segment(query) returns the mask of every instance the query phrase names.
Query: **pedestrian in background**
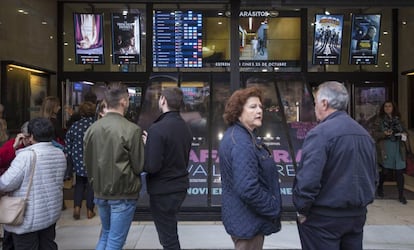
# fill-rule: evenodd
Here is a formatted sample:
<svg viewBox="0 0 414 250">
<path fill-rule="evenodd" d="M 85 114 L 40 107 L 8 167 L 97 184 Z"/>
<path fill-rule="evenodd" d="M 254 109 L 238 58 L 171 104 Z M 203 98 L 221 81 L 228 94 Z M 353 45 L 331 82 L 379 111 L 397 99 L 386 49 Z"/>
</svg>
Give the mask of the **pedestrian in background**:
<svg viewBox="0 0 414 250">
<path fill-rule="evenodd" d="M 183 105 L 183 93 L 180 89 L 175 87 L 162 90 L 158 102 L 159 109 L 162 113 L 154 123 L 150 127 L 146 135 L 145 156 L 145 170 L 147 173 L 147 188 L 150 198 L 150 208 L 152 215 L 158 234 L 159 240 L 164 249 L 181 249 L 177 231 L 177 215 L 186 196 L 189 185 L 188 171 L 189 155 L 191 147 L 192 137 L 190 129 L 180 115 L 180 109 Z"/>
<path fill-rule="evenodd" d="M 263 111 L 262 103 L 263 94 L 256 86 L 234 91 L 226 104 L 223 116 L 224 120 L 229 126 L 225 132 L 219 146 L 219 153 L 222 184 L 222 218 L 225 229 L 232 239 L 236 249 L 263 249 L 264 237 L 280 230 L 281 226 L 280 220 L 282 205 L 279 182 L 279 174 L 271 153 L 265 144 L 255 134 L 257 128 L 262 127 Z"/>
<path fill-rule="evenodd" d="M 64 139 L 65 133 L 58 119 L 58 113 L 59 113 L 61 109 L 61 105 L 60 100 L 58 97 L 54 96 L 48 96 L 43 99 L 43 100 L 41 108 L 41 117 L 48 118 L 52 123 L 54 127 L 55 136 L 54 140 L 63 145 L 64 143 Z"/>
<path fill-rule="evenodd" d="M 96 247 L 97 250 L 118 250 L 122 249 L 129 231 L 134 215 L 141 186 L 141 182 L 140 175 L 143 169 L 144 163 L 144 147 L 142 139 L 142 131 L 140 127 L 135 124 L 130 122 L 124 117 L 129 105 L 129 95 L 125 86 L 121 84 L 112 84 L 107 87 L 104 98 L 107 106 L 107 111 L 106 115 L 91 125 L 86 132 L 84 138 L 84 153 L 83 157 L 89 180 L 92 184 L 94 192 L 94 200 L 98 210 L 102 226 L 100 237 Z"/>
<path fill-rule="evenodd" d="M 319 250 L 323 249 L 336 250 L 362 250 L 363 230 L 366 219 L 367 205 L 373 202 L 375 195 L 377 172 L 376 161 L 375 142 L 366 130 L 346 113 L 349 100 L 349 95 L 344 85 L 338 82 L 331 81 L 321 84 L 318 88 L 315 98 L 315 113 L 319 124 L 308 132 L 303 144 L 301 164 L 298 166 L 293 187 L 293 203 L 298 213 L 297 222 L 302 249 L 307 250 Z"/>
<path fill-rule="evenodd" d="M 93 199 L 94 199 L 92 186 L 88 180 L 88 175 L 83 160 L 83 138 L 86 131 L 92 124 L 95 120 L 94 118 L 95 114 L 96 104 L 91 102 L 84 102 L 80 104 L 79 109 L 80 120 L 74 122 L 67 132 L 65 138 L 65 150 L 72 161 L 73 167 L 75 171 L 76 177 L 74 191 L 74 205 L 73 218 L 76 220 L 80 219 L 80 212 L 84 195 L 86 193 L 87 218 L 90 219 L 95 216 Z"/>
<path fill-rule="evenodd" d="M 374 136 L 377 143 L 378 157 L 377 157 L 380 168 L 379 183 L 377 190 L 377 195 L 382 198 L 384 197 L 383 185 L 386 177 L 389 173 L 395 172 L 395 176 L 397 184 L 398 196 L 398 200 L 403 204 L 407 204 L 407 201 L 404 195 L 404 173 L 406 166 L 406 147 L 405 143 L 407 140 L 407 134 L 399 118 L 400 115 L 396 105 L 392 101 L 387 101 L 382 104 L 380 111 Z"/>
</svg>

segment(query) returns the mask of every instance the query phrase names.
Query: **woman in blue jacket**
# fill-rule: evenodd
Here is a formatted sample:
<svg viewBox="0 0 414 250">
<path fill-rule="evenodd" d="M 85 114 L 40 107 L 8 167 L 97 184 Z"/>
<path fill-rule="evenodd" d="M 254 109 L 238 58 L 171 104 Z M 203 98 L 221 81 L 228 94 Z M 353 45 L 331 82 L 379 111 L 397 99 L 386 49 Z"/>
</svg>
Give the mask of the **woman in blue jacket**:
<svg viewBox="0 0 414 250">
<path fill-rule="evenodd" d="M 261 91 L 256 86 L 236 91 L 229 99 L 226 105 L 223 117 L 225 122 L 229 125 L 220 143 L 219 152 L 222 183 L 222 218 L 225 229 L 232 238 L 236 249 L 263 249 L 264 236 L 277 232 L 281 229 L 280 219 L 281 209 L 281 199 L 278 173 L 272 156 L 265 144 L 258 140 L 254 130 L 262 125 L 263 112 Z"/>
</svg>

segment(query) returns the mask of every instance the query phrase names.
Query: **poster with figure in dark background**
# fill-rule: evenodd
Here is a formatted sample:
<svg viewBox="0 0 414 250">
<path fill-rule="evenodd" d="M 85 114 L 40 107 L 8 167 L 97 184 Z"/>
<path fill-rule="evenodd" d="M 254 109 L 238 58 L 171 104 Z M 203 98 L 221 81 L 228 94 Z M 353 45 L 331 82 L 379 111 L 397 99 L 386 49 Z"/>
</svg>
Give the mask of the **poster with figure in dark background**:
<svg viewBox="0 0 414 250">
<path fill-rule="evenodd" d="M 104 55 L 103 38 L 103 26 L 102 28 L 103 20 L 103 14 L 86 14 L 74 13 L 74 26 L 76 50 L 76 64 L 103 64 L 104 60 L 103 53 Z"/>
<path fill-rule="evenodd" d="M 342 36 L 343 26 L 343 15 L 327 15 L 317 14 L 314 27 L 313 58 L 313 64 L 340 64 L 341 62 Z"/>
<path fill-rule="evenodd" d="M 380 26 L 381 14 L 354 14 L 352 20 L 350 51 L 349 64 L 377 64 L 378 56 L 378 46 L 380 30 Z"/>
<path fill-rule="evenodd" d="M 139 64 L 140 62 L 140 14 L 129 14 L 125 15 L 118 13 L 112 13 L 112 44 L 113 64 Z"/>
</svg>

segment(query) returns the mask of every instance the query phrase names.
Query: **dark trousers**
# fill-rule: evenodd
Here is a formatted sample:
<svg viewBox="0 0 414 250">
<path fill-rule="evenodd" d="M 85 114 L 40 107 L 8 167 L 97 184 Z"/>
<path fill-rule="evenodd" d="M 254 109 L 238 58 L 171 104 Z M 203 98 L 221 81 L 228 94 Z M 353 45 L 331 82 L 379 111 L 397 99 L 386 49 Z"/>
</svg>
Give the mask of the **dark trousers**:
<svg viewBox="0 0 414 250">
<path fill-rule="evenodd" d="M 12 233 L 13 241 L 15 250 L 57 250 L 58 247 L 55 241 L 56 234 L 55 227 L 56 223 L 47 228 L 33 232 L 24 234 L 18 234 Z"/>
<path fill-rule="evenodd" d="M 395 170 L 389 169 L 382 167 L 381 166 L 381 170 L 379 174 L 379 182 L 378 189 L 379 191 L 383 191 L 383 185 L 386 177 L 394 171 L 395 171 L 395 177 L 397 185 L 398 192 L 399 198 L 403 197 L 404 185 L 404 175 L 405 169 Z"/>
<path fill-rule="evenodd" d="M 353 217 L 330 217 L 312 214 L 311 214 L 303 224 L 298 223 L 298 229 L 302 247 L 303 250 L 362 250 L 363 229 L 366 219 L 366 215 Z"/>
<path fill-rule="evenodd" d="M 14 250 L 13 240 L 12 235 L 13 234 L 7 231 L 5 229 L 3 233 L 3 238 L 2 249 L 5 250 Z"/>
<path fill-rule="evenodd" d="M 77 206 L 81 207 L 82 202 L 83 198 L 84 192 L 86 192 L 86 207 L 91 210 L 95 209 L 94 208 L 94 201 L 93 203 L 94 198 L 94 194 L 92 186 L 89 182 L 87 177 L 76 175 L 76 183 L 74 189 L 74 204 L 75 208 Z"/>
<path fill-rule="evenodd" d="M 150 207 L 153 219 L 157 230 L 160 243 L 164 249 L 169 250 L 177 250 L 181 249 L 178 237 L 177 228 L 177 215 L 184 200 L 186 196 L 186 192 L 179 192 L 175 193 L 161 195 L 150 195 Z"/>
</svg>

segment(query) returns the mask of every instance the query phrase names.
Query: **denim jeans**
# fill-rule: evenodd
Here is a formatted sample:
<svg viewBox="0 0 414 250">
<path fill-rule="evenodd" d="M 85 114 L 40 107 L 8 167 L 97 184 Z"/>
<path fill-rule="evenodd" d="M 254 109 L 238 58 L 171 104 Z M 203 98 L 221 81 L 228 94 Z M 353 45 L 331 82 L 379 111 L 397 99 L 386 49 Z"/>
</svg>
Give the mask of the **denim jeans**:
<svg viewBox="0 0 414 250">
<path fill-rule="evenodd" d="M 98 209 L 99 215 L 101 220 L 102 226 L 100 237 L 97 245 L 95 250 L 121 250 L 125 242 L 132 222 L 136 207 L 137 199 L 125 200 L 106 200 L 95 198 L 95 203 Z"/>
</svg>

